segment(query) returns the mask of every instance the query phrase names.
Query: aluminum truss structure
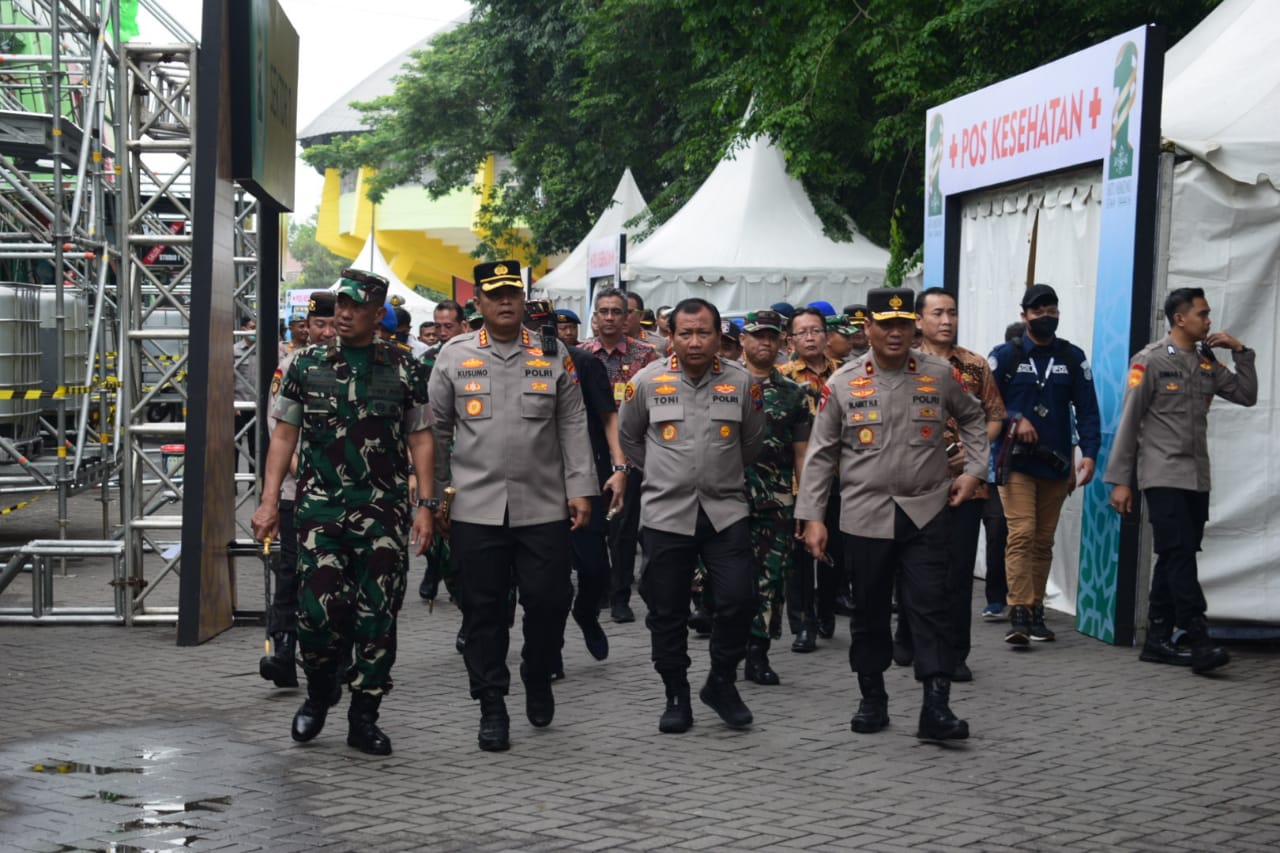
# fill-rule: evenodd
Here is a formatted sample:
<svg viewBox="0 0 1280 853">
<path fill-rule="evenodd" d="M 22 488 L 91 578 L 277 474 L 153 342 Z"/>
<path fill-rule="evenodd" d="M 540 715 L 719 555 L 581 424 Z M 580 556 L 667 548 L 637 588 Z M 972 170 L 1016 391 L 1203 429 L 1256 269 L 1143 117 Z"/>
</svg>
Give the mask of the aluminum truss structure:
<svg viewBox="0 0 1280 853">
<path fill-rule="evenodd" d="M 0 263 L 48 261 L 69 286 L 56 288 L 58 389 L 54 424 L 44 423 L 57 446 L 52 471 L 39 456 L 25 461 L 22 476 L 0 477 L 0 495 L 23 490 L 57 491 L 62 547 L 54 539 L 30 543 L 0 567 L 0 591 L 29 563 L 36 577 L 30 611 L 0 610 L 0 621 L 177 621 L 177 608 L 147 602 L 162 580 L 178 576 L 185 424 L 192 224 L 199 212 L 193 209 L 197 44 L 156 0 L 139 4 L 173 36 L 172 44 L 120 44 L 118 0 L 0 0 L 0 193 Z M 60 555 L 68 557 L 100 556 L 114 561 L 112 605 L 98 608 L 59 609 L 52 604 L 51 563 Z M 257 204 L 243 192 L 237 197 L 235 302 L 240 315 L 257 318 Z M 77 489 L 97 485 L 102 491 L 104 539 L 94 542 L 66 540 L 67 497 Z M 87 305 L 88 355 L 79 363 L 63 346 L 68 319 L 64 297 Z M 246 485 L 237 507 L 257 498 L 252 472 L 235 478 Z M 121 499 L 118 518 L 107 517 L 113 489 Z M 239 357 L 257 365 L 256 338 Z"/>
</svg>

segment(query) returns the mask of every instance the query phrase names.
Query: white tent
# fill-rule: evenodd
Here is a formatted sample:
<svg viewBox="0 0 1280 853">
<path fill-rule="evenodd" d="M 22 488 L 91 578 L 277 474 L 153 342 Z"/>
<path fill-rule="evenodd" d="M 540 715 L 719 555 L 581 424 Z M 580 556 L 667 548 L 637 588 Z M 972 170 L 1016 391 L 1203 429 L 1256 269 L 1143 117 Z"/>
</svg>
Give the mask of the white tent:
<svg viewBox="0 0 1280 853">
<path fill-rule="evenodd" d="M 559 265 L 536 283 L 557 308 L 569 308 L 585 318 L 587 306 L 586 290 L 589 246 L 593 241 L 622 233 L 628 234 L 629 250 L 633 247 L 629 240 L 636 229 L 626 227 L 625 223 L 647 212 L 647 205 L 632 175 L 631 170 L 626 168 L 612 196 L 611 202 L 586 236 Z"/>
<path fill-rule="evenodd" d="M 411 336 L 416 338 L 418 324 L 432 319 L 436 303 L 420 295 L 401 281 L 391 268 L 381 250 L 376 243 L 372 231 L 364 246 L 357 257 L 350 262 L 352 267 L 381 275 L 389 281 L 388 304 L 394 298 L 400 298 L 402 307 L 409 311 L 411 318 Z M 336 282 L 331 289 L 336 289 Z"/>
<path fill-rule="evenodd" d="M 800 182 L 787 174 L 782 152 L 764 137 L 756 137 L 742 149 L 726 157 L 687 203 L 631 253 L 624 276 L 629 286 L 652 304 L 673 304 L 686 296 L 701 296 L 714 302 L 723 311 L 747 311 L 784 299 L 798 305 L 822 298 L 837 306 L 863 300 L 868 289 L 881 285 L 890 254 L 855 232 L 852 242 L 837 242 L 827 237 L 814 208 Z"/>
<path fill-rule="evenodd" d="M 1280 489 L 1280 457 L 1275 438 L 1280 432 L 1280 354 L 1275 341 L 1280 322 L 1280 117 L 1280 5 L 1271 0 L 1227 0 L 1166 54 L 1162 133 L 1180 151 L 1193 156 L 1175 166 L 1167 288 L 1203 287 L 1213 312 L 1213 328 L 1228 331 L 1255 350 L 1260 387 L 1257 406 L 1247 409 L 1218 400 L 1211 409 L 1209 439 L 1212 473 L 1210 520 L 1200 558 L 1200 575 L 1213 621 L 1280 624 Z"/>
</svg>

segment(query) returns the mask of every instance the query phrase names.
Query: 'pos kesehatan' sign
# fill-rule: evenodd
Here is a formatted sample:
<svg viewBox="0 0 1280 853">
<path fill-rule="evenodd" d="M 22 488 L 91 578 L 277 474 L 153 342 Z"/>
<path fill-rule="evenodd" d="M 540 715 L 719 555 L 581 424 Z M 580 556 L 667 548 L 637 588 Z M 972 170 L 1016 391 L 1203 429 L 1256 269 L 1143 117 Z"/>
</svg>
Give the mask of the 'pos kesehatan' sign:
<svg viewBox="0 0 1280 853">
<path fill-rule="evenodd" d="M 594 306 L 594 293 L 597 287 L 603 284 L 610 284 L 615 287 L 621 285 L 621 269 L 625 262 L 626 244 L 626 234 L 620 233 L 612 236 L 591 241 L 588 245 L 587 280 L 587 307 Z"/>
<path fill-rule="evenodd" d="M 1103 426 L 1103 443 L 1096 470 L 1105 470 L 1123 395 L 1129 355 L 1148 341 L 1155 231 L 1156 177 L 1164 46 L 1162 29 L 1148 25 L 929 110 L 926 115 L 925 286 L 955 287 L 959 274 L 961 194 L 1091 163 L 1101 163 L 1101 217 L 1092 341 L 1083 344 L 1090 355 Z M 1085 488 L 1076 628 L 1108 642 L 1128 642 L 1132 635 L 1135 538 L 1122 532 L 1119 517 L 1109 510 L 1106 491 L 1099 477 Z"/>
<path fill-rule="evenodd" d="M 277 0 L 238 0 L 229 6 L 233 139 L 232 161 L 235 178 L 250 189 L 258 199 L 280 210 L 292 210 L 294 201 L 299 40 L 297 33 Z"/>
</svg>

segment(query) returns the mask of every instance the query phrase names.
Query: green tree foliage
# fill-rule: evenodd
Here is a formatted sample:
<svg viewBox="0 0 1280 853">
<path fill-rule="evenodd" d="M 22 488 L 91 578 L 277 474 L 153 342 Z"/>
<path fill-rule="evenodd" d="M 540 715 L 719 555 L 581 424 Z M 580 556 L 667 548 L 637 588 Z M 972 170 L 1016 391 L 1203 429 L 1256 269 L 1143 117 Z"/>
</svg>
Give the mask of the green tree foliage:
<svg viewBox="0 0 1280 853">
<path fill-rule="evenodd" d="M 289 246 L 291 255 L 302 265 L 302 273 L 298 280 L 291 285 L 291 289 L 315 290 L 328 288 L 337 280 L 341 271 L 348 266 L 348 261 L 331 252 L 316 240 L 316 220 L 314 215 L 305 222 L 291 222 L 289 232 Z"/>
<path fill-rule="evenodd" d="M 532 229 L 534 253 L 549 253 L 573 246 L 601 212 L 624 166 L 630 166 L 659 223 L 683 204 L 728 149 L 761 131 L 769 134 L 786 154 L 789 171 L 802 180 L 831 237 L 849 236 L 851 223 L 879 243 L 888 244 L 896 210 L 899 246 L 919 245 L 922 232 L 925 112 L 929 107 L 1092 45 L 1149 21 L 1165 25 L 1170 45 L 1196 25 L 1220 0 L 561 0 L 479 0 L 470 23 L 436 38 L 404 74 L 395 93 L 364 106 L 371 132 L 307 150 L 307 161 L 322 166 L 380 165 L 372 196 L 401 183 L 421 183 L 435 196 L 470 185 L 476 165 L 489 152 L 505 152 L 512 166 L 500 178 L 501 191 L 482 210 L 492 235 L 481 251 L 492 255 L 521 223 Z"/>
</svg>

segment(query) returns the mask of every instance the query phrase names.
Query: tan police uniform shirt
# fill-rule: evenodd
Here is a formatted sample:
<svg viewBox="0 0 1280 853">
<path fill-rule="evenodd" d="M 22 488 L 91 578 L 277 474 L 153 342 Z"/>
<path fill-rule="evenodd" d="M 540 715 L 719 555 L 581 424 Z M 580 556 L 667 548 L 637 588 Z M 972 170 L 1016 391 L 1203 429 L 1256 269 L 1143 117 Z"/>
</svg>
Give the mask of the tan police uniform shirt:
<svg viewBox="0 0 1280 853">
<path fill-rule="evenodd" d="M 299 350 L 294 350 L 284 355 L 273 375 L 271 386 L 267 419 L 268 435 L 273 435 L 279 418 L 275 410 L 279 397 L 283 378 Z M 284 477 L 281 484 L 280 501 L 295 501 L 296 495 L 297 481 L 292 472 L 293 465 L 291 456 L 290 465 L 286 469 Z M 297 443 L 292 453 L 296 455 L 297 451 Z"/>
<path fill-rule="evenodd" d="M 436 455 L 436 495 L 441 496 L 451 474 L 456 491 L 450 518 L 476 524 L 519 527 L 568 519 L 567 497 L 589 497 L 599 493 L 588 437 L 585 407 L 570 354 L 563 346 L 556 355 L 544 354 L 539 341 L 522 328 L 520 338 L 509 342 L 492 340 L 484 329 L 454 337 L 441 349 L 429 382 L 429 401 L 435 417 Z"/>
<path fill-rule="evenodd" d="M 1105 483 L 1130 486 L 1136 466 L 1138 488 L 1167 487 L 1203 492 L 1210 490 L 1210 467 L 1207 442 L 1207 414 L 1214 395 L 1248 407 L 1256 404 L 1258 384 L 1253 350 L 1233 354 L 1235 374 L 1215 358 L 1206 357 L 1195 350 L 1185 351 L 1176 348 L 1170 335 L 1142 349 L 1132 360 L 1122 411 L 1104 479 Z"/>
<path fill-rule="evenodd" d="M 699 507 L 704 511 L 717 532 L 746 517 L 749 511 L 745 486 L 745 467 L 756 458 L 764 442 L 766 421 L 760 396 L 753 396 L 750 376 L 740 365 L 716 358 L 701 378 L 693 379 L 681 368 L 677 357 L 671 356 L 647 365 L 628 382 L 619 416 L 621 446 L 629 460 L 644 471 L 640 523 L 645 527 L 682 535 L 694 535 Z"/>
<path fill-rule="evenodd" d="M 918 528 L 927 525 L 948 503 L 950 484 L 943 432 L 948 418 L 953 417 L 965 452 L 964 473 L 985 481 L 989 451 L 984 411 L 948 362 L 930 355 L 914 352 L 900 370 L 879 369 L 871 352 L 837 370 L 827 381 L 828 390 L 815 419 L 802 472 L 795 518 L 809 520 L 823 520 L 833 477 L 838 476 L 841 499 L 840 531 L 861 537 L 894 539 L 895 506 L 900 507 Z"/>
</svg>

